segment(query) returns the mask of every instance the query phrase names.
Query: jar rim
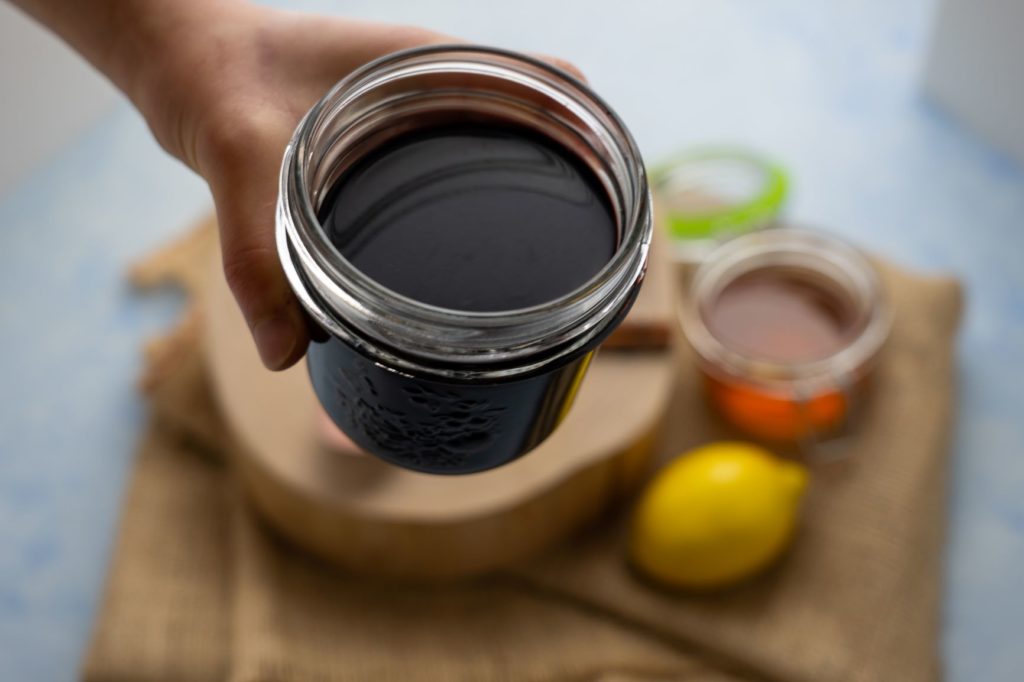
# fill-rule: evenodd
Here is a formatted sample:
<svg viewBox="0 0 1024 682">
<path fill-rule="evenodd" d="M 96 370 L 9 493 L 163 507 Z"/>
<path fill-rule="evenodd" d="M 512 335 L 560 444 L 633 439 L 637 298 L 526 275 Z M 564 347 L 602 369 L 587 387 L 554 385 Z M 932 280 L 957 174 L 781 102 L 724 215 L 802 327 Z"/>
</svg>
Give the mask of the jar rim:
<svg viewBox="0 0 1024 682">
<path fill-rule="evenodd" d="M 507 371 L 527 370 L 534 366 L 525 360 L 572 352 L 597 336 L 628 302 L 628 288 L 642 280 L 653 227 L 647 181 L 638 147 L 619 117 L 599 96 L 570 74 L 533 57 L 501 49 L 467 45 L 436 45 L 395 52 L 362 66 L 337 83 L 302 119 L 287 147 L 282 166 L 277 221 L 278 251 L 287 276 L 307 311 L 330 332 L 340 336 L 357 334 L 388 346 L 412 364 L 447 363 L 482 365 L 517 363 Z M 573 291 L 540 305 L 504 311 L 465 311 L 439 307 L 400 294 L 381 285 L 350 263 L 324 233 L 317 215 L 310 171 L 315 144 L 330 120 L 374 88 L 428 73 L 465 73 L 496 79 L 506 79 L 523 88 L 541 92 L 587 125 L 609 146 L 628 181 L 615 186 L 621 206 L 618 248 L 603 268 Z"/>
<path fill-rule="evenodd" d="M 650 171 L 651 182 L 660 198 L 665 222 L 673 237 L 685 243 L 721 242 L 725 238 L 749 232 L 776 221 L 786 200 L 790 183 L 785 167 L 764 154 L 738 146 L 722 144 L 695 147 L 673 155 L 655 164 Z M 678 183 L 687 191 L 699 190 L 711 194 L 725 193 L 735 195 L 715 206 L 704 206 L 693 210 L 672 206 L 671 198 L 678 190 Z M 730 182 L 737 177 L 743 178 L 741 182 Z M 740 188 L 732 188 L 729 184 L 739 184 Z"/>
<path fill-rule="evenodd" d="M 690 294 L 680 306 L 680 316 L 685 336 L 705 366 L 734 377 L 772 388 L 799 387 L 802 391 L 813 392 L 842 388 L 872 363 L 888 337 L 891 326 L 891 314 L 877 271 L 865 254 L 848 242 L 823 231 L 802 227 L 778 227 L 746 234 L 727 241 L 712 251 L 694 273 L 690 287 Z M 703 311 L 724 288 L 741 276 L 760 269 L 797 263 L 796 267 L 809 270 L 829 281 L 855 301 L 858 323 L 849 341 L 830 355 L 803 361 L 785 362 L 757 356 L 729 346 L 713 333 L 704 319 Z"/>
</svg>

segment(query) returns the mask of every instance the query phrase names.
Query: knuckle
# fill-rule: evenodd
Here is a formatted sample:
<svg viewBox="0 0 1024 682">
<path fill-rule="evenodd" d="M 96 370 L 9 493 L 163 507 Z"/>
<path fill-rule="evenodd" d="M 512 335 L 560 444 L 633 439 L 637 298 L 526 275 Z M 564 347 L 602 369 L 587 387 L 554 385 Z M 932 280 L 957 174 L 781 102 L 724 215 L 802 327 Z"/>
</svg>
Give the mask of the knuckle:
<svg viewBox="0 0 1024 682">
<path fill-rule="evenodd" d="M 199 148 L 197 154 L 204 171 L 208 168 L 214 172 L 224 172 L 241 167 L 273 130 L 274 123 L 266 113 L 260 113 L 260 108 L 256 107 L 252 110 L 235 107 L 226 107 L 210 111 L 200 126 L 197 143 Z"/>
<path fill-rule="evenodd" d="M 225 246 L 222 258 L 222 265 L 225 277 L 230 289 L 243 307 L 251 307 L 274 290 L 273 283 L 278 268 L 276 251 L 270 247 L 262 244 L 251 244 L 232 247 Z"/>
</svg>

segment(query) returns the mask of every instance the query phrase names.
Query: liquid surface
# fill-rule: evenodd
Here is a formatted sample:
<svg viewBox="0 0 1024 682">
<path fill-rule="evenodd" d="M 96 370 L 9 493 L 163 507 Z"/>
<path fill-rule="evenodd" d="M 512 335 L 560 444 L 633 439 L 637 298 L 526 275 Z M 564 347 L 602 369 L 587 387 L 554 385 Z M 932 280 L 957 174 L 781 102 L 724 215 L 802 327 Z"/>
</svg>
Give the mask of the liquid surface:
<svg viewBox="0 0 1024 682">
<path fill-rule="evenodd" d="M 463 311 L 502 311 L 534 306 L 561 297 L 585 283 L 610 260 L 618 243 L 615 219 L 602 186 L 589 168 L 554 142 L 520 129 L 472 125 L 429 129 L 400 136 L 356 163 L 330 190 L 320 210 L 320 220 L 329 239 L 354 266 L 389 289 L 428 304 Z"/>
<path fill-rule="evenodd" d="M 804 362 L 825 358 L 841 350 L 848 342 L 852 324 L 849 308 L 831 292 L 809 280 L 784 271 L 765 269 L 743 275 L 727 285 L 706 313 L 706 324 L 713 335 L 726 346 L 751 357 L 778 362 Z"/>
</svg>

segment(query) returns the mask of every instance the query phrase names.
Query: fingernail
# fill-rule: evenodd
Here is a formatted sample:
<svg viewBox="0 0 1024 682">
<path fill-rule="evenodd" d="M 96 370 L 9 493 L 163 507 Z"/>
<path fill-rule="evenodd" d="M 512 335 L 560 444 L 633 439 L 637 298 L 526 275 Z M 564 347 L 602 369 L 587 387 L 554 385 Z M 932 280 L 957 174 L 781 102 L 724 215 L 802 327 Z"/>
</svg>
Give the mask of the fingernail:
<svg viewBox="0 0 1024 682">
<path fill-rule="evenodd" d="M 254 326 L 252 331 L 262 362 L 268 369 L 273 370 L 281 369 L 291 356 L 294 351 L 297 341 L 297 336 L 294 324 L 286 308 L 260 321 Z"/>
</svg>

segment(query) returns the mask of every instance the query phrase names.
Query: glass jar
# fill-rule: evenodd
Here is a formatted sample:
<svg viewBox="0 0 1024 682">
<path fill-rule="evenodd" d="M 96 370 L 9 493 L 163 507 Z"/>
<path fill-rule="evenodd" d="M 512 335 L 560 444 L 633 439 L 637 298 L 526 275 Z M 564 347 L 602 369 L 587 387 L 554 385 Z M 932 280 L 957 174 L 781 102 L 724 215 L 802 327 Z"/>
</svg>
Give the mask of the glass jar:
<svg viewBox="0 0 1024 682">
<path fill-rule="evenodd" d="M 690 149 L 652 168 L 651 176 L 660 216 L 671 237 L 676 260 L 689 268 L 695 267 L 719 244 L 738 235 L 773 225 L 777 222 L 784 207 L 789 187 L 788 175 L 781 165 L 756 152 L 733 146 L 716 146 Z"/>
<path fill-rule="evenodd" d="M 485 470 L 513 460 L 543 442 L 566 414 L 596 346 L 616 327 L 631 306 L 643 279 L 652 231 L 650 196 L 641 158 L 632 136 L 611 109 L 586 86 L 562 71 L 533 58 L 501 50 L 468 46 L 437 46 L 398 52 L 366 65 L 345 78 L 308 112 L 289 143 L 283 160 L 277 216 L 277 244 L 282 265 L 299 300 L 323 334 L 309 345 L 307 361 L 313 388 L 326 412 L 358 446 L 394 464 L 424 472 L 461 474 Z M 483 122 L 518 126 L 549 137 L 589 166 L 605 189 L 617 224 L 617 248 L 604 268 L 568 295 L 529 308 L 492 312 L 473 312 L 438 308 L 388 290 L 354 267 L 327 238 L 317 216 L 328 191 L 352 164 L 396 136 L 428 126 Z"/>
<path fill-rule="evenodd" d="M 715 249 L 695 272 L 688 297 L 682 308 L 683 329 L 697 357 L 709 400 L 732 426 L 757 439 L 792 444 L 813 444 L 842 432 L 867 389 L 876 359 L 890 329 L 890 316 L 875 269 L 857 249 L 834 237 L 815 231 L 792 228 L 779 228 L 740 236 Z M 737 309 L 747 327 L 739 334 L 716 323 L 716 310 L 732 287 L 760 281 L 775 287 L 759 300 L 750 298 L 745 309 Z M 836 325 L 825 341 L 817 342 L 821 329 L 801 330 L 800 315 L 820 315 L 830 318 Z M 798 297 L 789 307 L 786 296 Z"/>
</svg>

